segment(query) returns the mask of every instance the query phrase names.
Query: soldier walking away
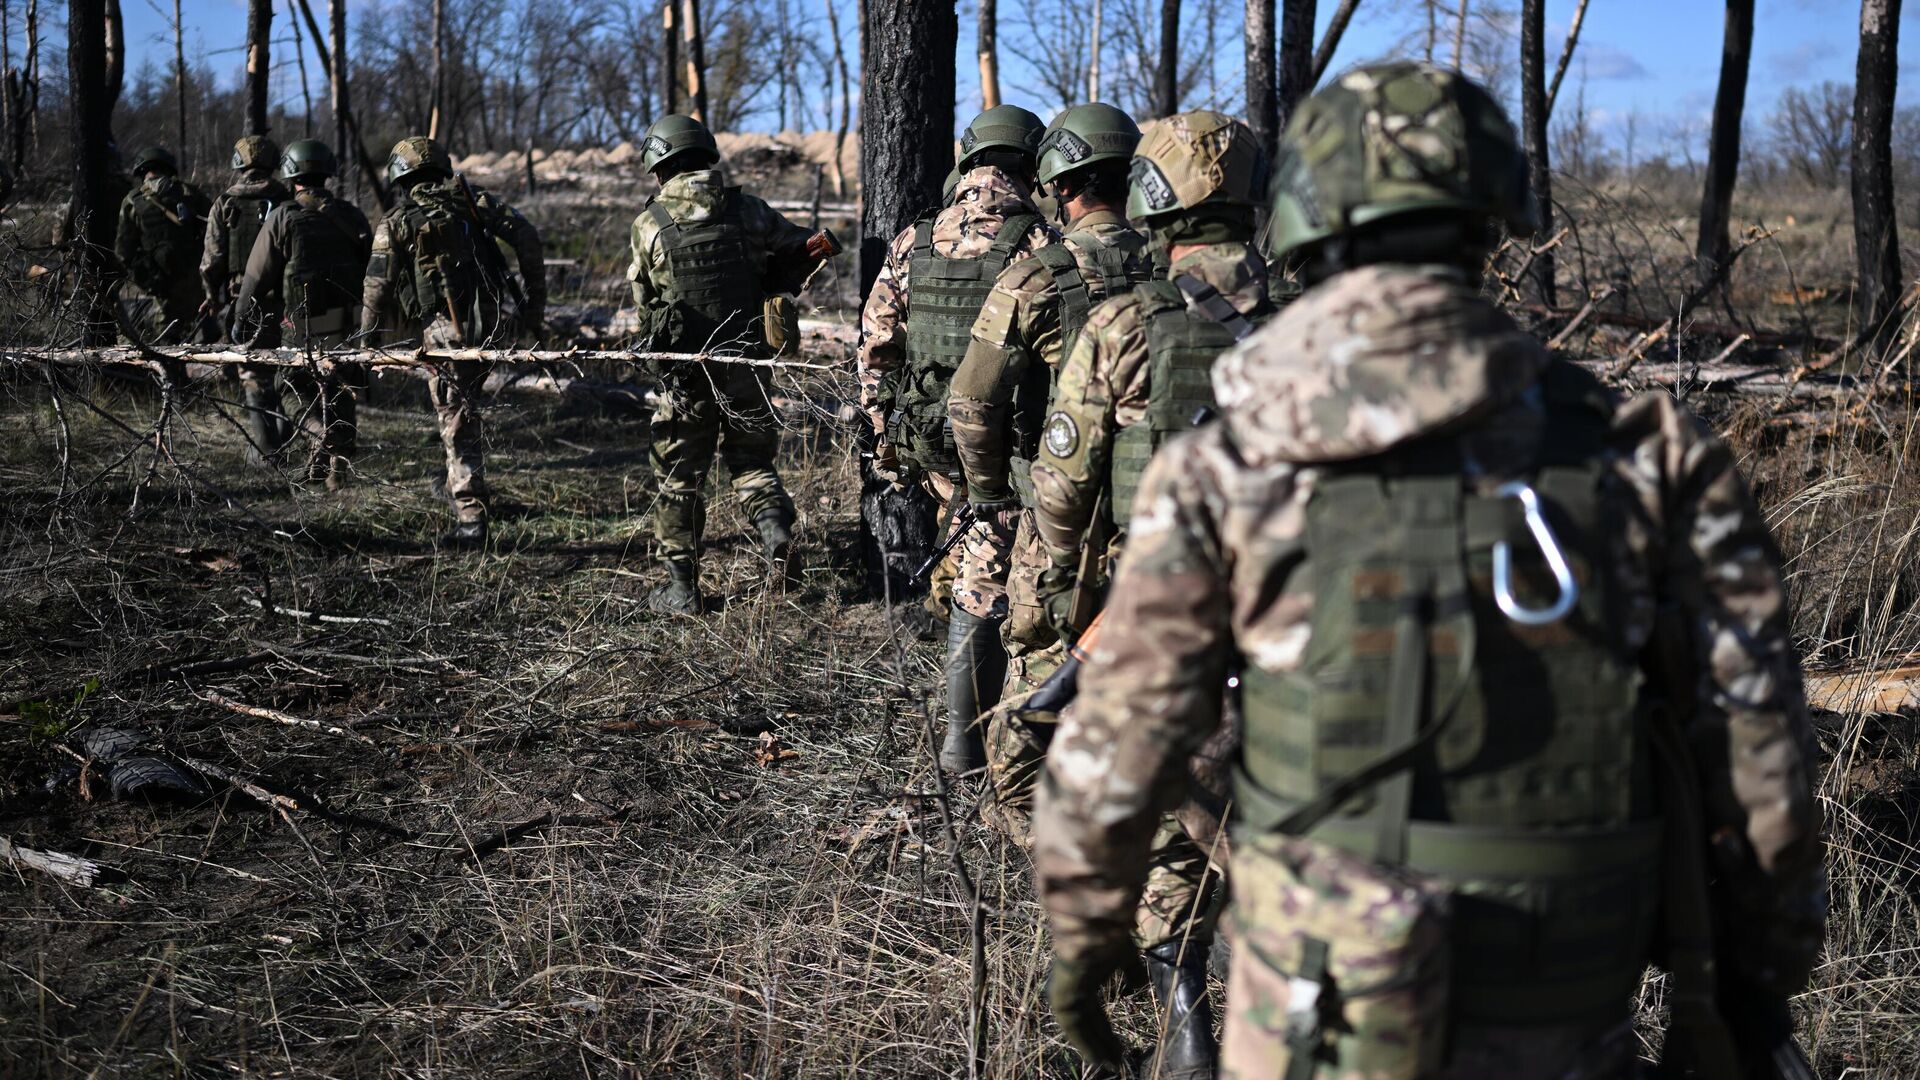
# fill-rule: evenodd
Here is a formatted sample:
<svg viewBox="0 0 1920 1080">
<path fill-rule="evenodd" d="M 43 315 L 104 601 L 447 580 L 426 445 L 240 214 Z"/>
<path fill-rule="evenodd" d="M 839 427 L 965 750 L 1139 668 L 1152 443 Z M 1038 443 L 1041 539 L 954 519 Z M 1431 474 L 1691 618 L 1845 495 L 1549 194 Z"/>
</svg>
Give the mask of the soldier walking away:
<svg viewBox="0 0 1920 1080">
<path fill-rule="evenodd" d="M 394 319 L 400 337 L 431 347 L 503 348 L 521 334 L 538 335 L 547 299 L 543 247 L 537 230 L 511 206 L 455 175 L 448 153 L 432 138 L 414 135 L 395 144 L 386 171 L 397 201 L 376 228 L 366 275 L 360 331 L 367 336 L 379 331 L 383 319 Z M 481 397 L 491 365 L 477 361 L 452 361 L 435 366 L 427 381 L 446 456 L 444 487 L 457 519 L 441 542 L 454 547 L 480 547 L 487 538 L 489 494 L 484 475 Z M 499 244 L 511 247 L 520 272 L 516 280 Z"/>
<path fill-rule="evenodd" d="M 1017 106 L 1001 105 L 978 114 L 962 133 L 957 183 L 947 206 L 906 228 L 893 241 L 863 310 L 859 362 L 862 402 L 877 435 L 875 470 L 899 483 L 921 483 L 948 514 L 949 529 L 968 529 L 952 572 L 947 666 L 948 730 L 939 756 L 942 767 L 956 773 L 983 768 L 986 757 L 976 719 L 997 702 L 1007 665 L 998 630 L 1005 617 L 1004 574 L 995 572 L 995 553 L 1011 544 L 1011 521 L 971 519 L 954 512 L 967 498 L 947 411 L 949 382 L 968 351 L 973 326 L 997 278 L 1009 265 L 1059 239 L 1033 204 L 1037 152 L 1045 127 L 1036 115 Z M 942 607 L 946 591 L 937 580 L 929 605 Z"/>
<path fill-rule="evenodd" d="M 1218 357 L 1270 315 L 1266 263 L 1254 246 L 1256 196 L 1265 189 L 1264 156 L 1247 125 L 1217 112 L 1197 111 L 1167 117 L 1144 137 L 1133 159 L 1127 213 L 1147 226 L 1154 258 L 1169 267 L 1167 278 L 1138 285 L 1094 307 L 1060 373 L 1032 471 L 1037 527 L 1049 559 L 1035 590 L 1061 640 L 1071 641 L 1085 626 L 1096 590 L 1122 553 L 1141 475 L 1155 452 L 1215 405 L 1207 375 Z M 1134 917 L 1135 935 L 1166 1014 L 1158 1064 L 1160 1075 L 1185 1079 L 1213 1075 L 1216 1054 L 1206 984 L 1206 959 L 1213 937 L 1219 875 L 1201 844 L 1170 813 L 1161 817 L 1150 846 L 1148 883 Z M 1033 744 L 1049 732 L 1045 716 L 1028 716 L 1022 731 L 1031 741 L 1008 755 L 1029 762 L 1043 752 Z"/>
<path fill-rule="evenodd" d="M 281 154 L 278 145 L 266 135 L 246 135 L 236 141 L 230 164 L 238 179 L 214 199 L 208 215 L 199 270 L 205 295 L 200 314 L 223 330 L 233 325 L 234 306 L 253 246 L 270 212 L 293 196 L 275 172 Z M 270 365 L 242 365 L 239 371 L 249 444 L 248 459 L 260 465 L 291 437 L 276 381 L 276 368 Z M 244 329 L 229 340 L 251 340 L 255 334 Z"/>
<path fill-rule="evenodd" d="M 813 271 L 840 248 L 830 232 L 811 233 L 787 220 L 761 199 L 727 184 L 715 138 L 698 119 L 671 114 L 653 123 L 643 144 L 642 164 L 662 186 L 632 222 L 629 278 L 649 349 L 681 353 L 730 352 L 748 358 L 767 358 L 798 341 L 790 294 L 799 292 Z M 658 486 L 653 522 L 668 581 L 650 596 L 650 607 L 664 613 L 699 614 L 698 562 L 705 515 L 703 489 L 716 451 L 727 466 L 731 485 L 760 538 L 771 583 L 782 581 L 791 571 L 795 509 L 773 464 L 781 428 L 772 406 L 768 368 L 735 363 L 688 360 L 656 364 L 659 389 L 652 419 L 652 466 Z"/>
<path fill-rule="evenodd" d="M 1093 1061 L 1114 1065 L 1124 1052 L 1101 1006 L 1101 985 L 1122 962 L 1160 811 L 1180 794 L 1188 755 L 1217 724 L 1235 667 L 1245 738 L 1235 773 L 1231 960 L 1222 1072 L 1231 1077 L 1626 1077 L 1635 1071 L 1634 994 L 1650 961 L 1669 970 L 1668 1063 L 1702 1076 L 1776 1075 L 1793 1054 L 1786 1000 L 1804 986 L 1822 938 L 1825 891 L 1812 740 L 1779 555 L 1730 451 L 1669 395 L 1620 402 L 1580 367 L 1556 359 L 1481 295 L 1479 274 L 1503 227 L 1527 234 L 1537 220 L 1523 155 L 1497 102 L 1460 74 L 1408 62 L 1362 66 L 1313 96 L 1294 114 L 1275 159 L 1274 253 L 1301 265 L 1305 294 L 1213 370 L 1221 418 L 1162 447 L 1140 482 L 1124 557 L 1077 703 L 1053 742 L 1036 806 L 1034 862 L 1055 945 L 1049 1001 L 1066 1037 Z"/>
<path fill-rule="evenodd" d="M 253 242 L 235 305 L 233 338 L 236 342 L 273 345 L 282 326 L 291 332 L 290 344 L 308 350 L 310 369 L 290 369 L 289 381 L 304 399 L 301 424 L 315 441 L 305 474 L 335 490 L 343 484 L 357 440 L 354 388 L 361 380 L 349 364 L 321 370 L 319 353 L 348 344 L 356 329 L 373 238 L 368 219 L 355 205 L 330 193 L 326 182 L 337 174 L 337 159 L 327 144 L 311 139 L 290 143 L 280 161 L 279 177 L 292 188 L 292 198 L 273 207 Z"/>
<path fill-rule="evenodd" d="M 1064 238 L 1001 272 L 974 323 L 968 352 L 953 377 L 948 407 L 967 494 L 977 518 L 993 522 L 981 538 L 993 540 L 994 607 L 1008 659 L 1002 699 L 984 722 L 990 776 L 997 796 L 987 814 L 1014 835 L 1023 837 L 1031 785 L 1044 752 L 1046 729 L 1029 730 L 1018 708 L 1027 692 L 1044 679 L 1064 651 L 1038 603 L 1034 586 L 1048 562 L 1033 520 L 1032 467 L 1055 378 L 1096 303 L 1146 281 L 1152 272 L 1146 237 L 1128 226 L 1125 214 L 1130 163 L 1141 136 L 1138 126 L 1125 112 L 1106 104 L 1085 104 L 1062 111 L 1042 135 L 1037 180 L 1058 204 Z"/>
<path fill-rule="evenodd" d="M 199 270 L 210 202 L 197 188 L 179 178 L 177 162 L 172 153 L 156 145 L 134 156 L 131 172 L 138 183 L 121 201 L 115 242 L 117 256 L 128 277 L 152 298 L 155 310 L 149 329 L 156 342 L 174 344 L 203 338 L 201 309 L 204 298 Z M 175 374 L 176 383 L 185 375 L 183 366 Z"/>
</svg>

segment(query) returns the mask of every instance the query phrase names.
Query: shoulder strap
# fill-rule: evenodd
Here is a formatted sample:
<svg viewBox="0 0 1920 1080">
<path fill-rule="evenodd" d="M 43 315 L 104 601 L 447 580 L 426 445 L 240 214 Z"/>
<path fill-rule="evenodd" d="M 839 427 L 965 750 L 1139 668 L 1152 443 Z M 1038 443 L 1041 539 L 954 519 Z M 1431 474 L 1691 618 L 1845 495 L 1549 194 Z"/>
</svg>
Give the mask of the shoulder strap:
<svg viewBox="0 0 1920 1080">
<path fill-rule="evenodd" d="M 650 201 L 644 210 L 660 228 L 663 232 L 667 230 L 677 228 L 678 224 L 666 210 L 656 201 Z"/>
<path fill-rule="evenodd" d="M 1042 219 L 1038 215 L 1030 213 L 1020 213 L 1007 217 L 989 250 L 989 256 L 997 256 L 1003 264 L 1009 259 L 1012 253 L 1025 239 L 1034 226 L 1041 223 Z"/>
<path fill-rule="evenodd" d="M 933 216 L 921 218 L 914 226 L 914 243 L 912 249 L 912 258 L 919 259 L 932 254 L 932 238 Z"/>
<path fill-rule="evenodd" d="M 1184 297 L 1187 310 L 1208 321 L 1217 324 L 1228 330 L 1236 341 L 1243 340 L 1254 332 L 1255 326 L 1215 288 L 1190 274 L 1175 275 L 1171 282 Z"/>
</svg>

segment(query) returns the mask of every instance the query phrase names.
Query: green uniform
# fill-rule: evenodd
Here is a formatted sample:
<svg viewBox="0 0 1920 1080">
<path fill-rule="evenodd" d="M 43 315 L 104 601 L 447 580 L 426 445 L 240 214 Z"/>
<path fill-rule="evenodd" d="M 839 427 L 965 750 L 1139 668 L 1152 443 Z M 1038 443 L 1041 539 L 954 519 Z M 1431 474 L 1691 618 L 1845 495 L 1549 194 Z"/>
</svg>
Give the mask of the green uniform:
<svg viewBox="0 0 1920 1080">
<path fill-rule="evenodd" d="M 151 329 L 158 339 L 172 344 L 197 337 L 201 321 L 199 309 L 205 297 L 201 284 L 200 265 L 207 218 L 211 204 L 198 189 L 169 174 L 151 178 L 129 192 L 121 202 L 115 242 L 119 260 L 132 282 L 152 297 L 156 306 Z"/>
</svg>

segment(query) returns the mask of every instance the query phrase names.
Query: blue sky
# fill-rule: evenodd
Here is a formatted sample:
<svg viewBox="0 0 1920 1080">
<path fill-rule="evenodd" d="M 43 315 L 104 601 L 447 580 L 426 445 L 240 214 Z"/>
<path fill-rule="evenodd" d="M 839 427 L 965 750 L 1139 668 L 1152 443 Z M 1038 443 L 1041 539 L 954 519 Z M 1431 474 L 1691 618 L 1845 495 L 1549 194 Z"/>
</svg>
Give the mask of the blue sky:
<svg viewBox="0 0 1920 1080">
<path fill-rule="evenodd" d="M 1717 0 L 1590 0 L 1585 28 L 1563 101 L 1569 101 L 1584 64 L 1587 104 L 1604 130 L 1632 112 L 1651 125 L 1677 121 L 1703 122 L 1711 105 L 1717 74 L 1724 5 Z M 1851 82 L 1856 50 L 1858 4 L 1852 0 L 1759 0 L 1748 105 L 1750 117 L 1764 117 L 1784 87 L 1827 80 Z M 245 37 L 245 0 L 184 0 L 190 55 L 205 55 L 222 76 L 238 79 L 242 56 L 235 50 Z M 1412 6 L 1398 0 L 1362 0 L 1333 67 L 1386 54 L 1413 26 Z M 164 0 L 124 0 L 133 68 L 149 55 L 157 63 L 170 63 L 169 20 L 159 12 Z M 1900 99 L 1910 104 L 1920 99 L 1920 3 L 1911 3 L 1902 28 L 1907 39 Z M 963 61 L 959 63 L 961 113 L 977 99 L 976 71 L 969 53 L 975 2 L 960 4 Z M 1548 0 L 1549 55 L 1557 52 L 1576 0 Z M 294 7 L 290 0 L 276 0 L 276 37 L 284 36 Z M 1322 29 L 1336 2 L 1319 0 Z M 849 28 L 854 0 L 841 0 Z M 1221 62 L 1232 65 L 1231 79 L 1238 79 L 1237 56 Z M 1016 83 L 1018 70 L 1007 70 L 1002 81 Z M 324 20 L 324 0 L 311 0 Z M 298 93 L 289 80 L 280 92 Z M 382 0 L 387 4 L 427 0 Z"/>
</svg>

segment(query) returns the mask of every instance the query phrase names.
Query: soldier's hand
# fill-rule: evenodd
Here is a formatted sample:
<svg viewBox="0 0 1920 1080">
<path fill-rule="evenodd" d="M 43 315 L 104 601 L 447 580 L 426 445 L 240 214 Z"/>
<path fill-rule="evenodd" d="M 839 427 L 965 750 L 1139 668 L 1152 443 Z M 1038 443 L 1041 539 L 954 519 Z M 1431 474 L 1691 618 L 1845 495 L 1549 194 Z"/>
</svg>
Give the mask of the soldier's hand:
<svg viewBox="0 0 1920 1080">
<path fill-rule="evenodd" d="M 1076 638 L 1080 629 L 1072 624 L 1071 616 L 1078 584 L 1077 575 L 1073 568 L 1054 565 L 1043 571 L 1038 580 L 1036 590 L 1039 600 L 1047 615 L 1047 620 L 1061 640 L 1070 643 Z"/>
<path fill-rule="evenodd" d="M 988 500 L 972 499 L 971 504 L 978 520 L 990 521 L 995 529 L 1004 532 L 1017 528 L 1020 505 L 1018 499 L 998 499 Z"/>
<path fill-rule="evenodd" d="M 896 491 L 905 489 L 904 470 L 899 461 L 896 450 L 890 442 L 883 438 L 875 443 L 873 451 L 873 468 L 876 476 L 892 484 Z"/>
<path fill-rule="evenodd" d="M 1121 969 L 1132 944 L 1123 937 L 1119 942 L 1069 943 L 1058 940 L 1048 980 L 1049 1006 L 1064 1038 L 1094 1067 L 1120 1074 L 1125 1068 L 1125 1047 L 1115 1032 L 1106 1011 L 1102 990 L 1111 976 Z"/>
</svg>

